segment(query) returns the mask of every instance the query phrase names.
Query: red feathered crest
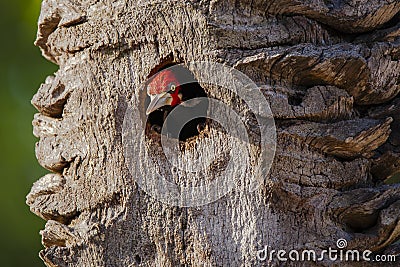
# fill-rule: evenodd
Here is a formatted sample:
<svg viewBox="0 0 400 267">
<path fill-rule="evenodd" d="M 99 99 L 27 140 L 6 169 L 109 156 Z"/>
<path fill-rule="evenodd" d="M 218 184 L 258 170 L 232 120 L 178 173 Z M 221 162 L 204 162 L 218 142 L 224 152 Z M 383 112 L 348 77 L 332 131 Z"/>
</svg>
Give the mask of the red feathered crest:
<svg viewBox="0 0 400 267">
<path fill-rule="evenodd" d="M 152 79 L 147 86 L 147 93 L 150 95 L 157 95 L 161 93 L 165 92 L 169 90 L 169 84 L 174 83 L 176 87 L 180 87 L 177 79 L 175 75 L 171 70 L 167 69 L 156 74 Z"/>
</svg>

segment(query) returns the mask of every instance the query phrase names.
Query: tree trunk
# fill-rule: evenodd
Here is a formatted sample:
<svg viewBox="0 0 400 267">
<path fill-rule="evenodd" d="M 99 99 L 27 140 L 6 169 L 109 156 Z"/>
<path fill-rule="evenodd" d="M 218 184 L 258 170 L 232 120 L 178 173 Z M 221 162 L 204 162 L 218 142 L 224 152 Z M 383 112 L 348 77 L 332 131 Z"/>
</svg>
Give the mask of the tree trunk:
<svg viewBox="0 0 400 267">
<path fill-rule="evenodd" d="M 52 172 L 35 183 L 26 200 L 33 212 L 48 222 L 41 233 L 44 250 L 39 254 L 47 266 L 330 266 L 368 266 L 374 263 L 325 259 L 314 261 L 279 261 L 276 254 L 270 259 L 264 255 L 267 250 L 314 250 L 318 253 L 325 249 L 371 250 L 374 254 L 399 254 L 400 248 L 395 242 L 400 235 L 400 187 L 392 182 L 400 172 L 400 85 L 399 0 L 300 1 L 296 0 L 186 1 L 77 1 L 43 0 L 36 43 L 46 58 L 60 66 L 56 74 L 47 78 L 31 101 L 40 112 L 33 118 L 34 133 L 39 139 L 35 150 L 39 163 Z M 153 178 L 160 174 L 180 185 L 185 183 L 181 169 L 174 171 L 161 148 L 159 134 L 143 135 L 141 118 L 135 111 L 143 111 L 146 94 L 142 84 L 163 67 L 181 63 L 192 72 L 209 97 L 222 101 L 235 110 L 247 129 L 248 140 L 237 141 L 249 146 L 246 172 L 242 175 L 241 151 L 236 151 L 230 133 L 211 121 L 204 133 L 181 145 L 183 166 L 192 167 L 196 161 L 213 162 L 197 183 L 209 183 L 233 161 L 235 167 L 226 177 L 235 181 L 233 188 L 204 202 L 188 202 L 155 194 L 151 190 Z M 272 141 L 269 151 L 276 152 L 272 166 L 254 190 L 247 190 L 256 175 L 254 162 L 260 158 L 264 143 L 260 139 L 260 120 L 269 118 L 256 112 L 236 94 L 209 84 L 192 62 L 217 62 L 244 73 L 256 84 L 269 103 L 275 122 L 276 148 Z M 126 141 L 140 151 L 134 155 L 127 153 Z M 133 130 L 126 134 L 128 120 Z M 218 152 L 218 158 L 214 161 L 212 149 Z M 347 240 L 345 247 L 336 242 Z"/>
</svg>

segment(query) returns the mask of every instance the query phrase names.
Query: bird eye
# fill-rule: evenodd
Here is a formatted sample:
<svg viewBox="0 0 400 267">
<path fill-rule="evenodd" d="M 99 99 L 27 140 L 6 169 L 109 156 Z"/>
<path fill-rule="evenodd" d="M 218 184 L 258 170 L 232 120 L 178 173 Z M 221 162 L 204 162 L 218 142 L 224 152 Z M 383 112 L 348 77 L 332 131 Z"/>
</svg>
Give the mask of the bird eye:
<svg viewBox="0 0 400 267">
<path fill-rule="evenodd" d="M 173 92 L 175 91 L 176 87 L 176 85 L 175 84 L 171 84 L 170 87 L 170 91 Z"/>
</svg>

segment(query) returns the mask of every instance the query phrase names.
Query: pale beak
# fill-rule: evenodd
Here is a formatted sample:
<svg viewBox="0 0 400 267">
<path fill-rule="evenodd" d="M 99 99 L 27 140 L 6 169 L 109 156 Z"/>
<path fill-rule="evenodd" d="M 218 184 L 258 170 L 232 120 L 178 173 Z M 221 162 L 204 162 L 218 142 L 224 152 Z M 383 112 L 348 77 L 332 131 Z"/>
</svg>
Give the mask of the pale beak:
<svg viewBox="0 0 400 267">
<path fill-rule="evenodd" d="M 152 112 L 162 107 L 167 105 L 171 105 L 172 101 L 172 97 L 169 93 L 165 92 L 154 96 L 151 96 L 151 101 L 146 111 L 146 115 L 148 115 Z"/>
</svg>

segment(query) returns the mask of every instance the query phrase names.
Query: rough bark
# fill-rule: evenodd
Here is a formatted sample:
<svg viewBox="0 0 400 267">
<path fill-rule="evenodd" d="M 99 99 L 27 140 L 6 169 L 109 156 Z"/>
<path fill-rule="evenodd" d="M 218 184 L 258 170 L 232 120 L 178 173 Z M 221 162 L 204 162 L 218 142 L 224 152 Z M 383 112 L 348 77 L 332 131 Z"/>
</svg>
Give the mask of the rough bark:
<svg viewBox="0 0 400 267">
<path fill-rule="evenodd" d="M 399 0 L 327 1 L 268 0 L 214 1 L 99 1 L 95 0 L 79 1 L 44 0 L 38 24 L 37 44 L 47 59 L 59 65 L 59 70 L 42 84 L 31 103 L 41 112 L 34 117 L 34 133 L 39 139 L 35 150 L 39 163 L 52 172 L 35 183 L 26 200 L 33 212 L 47 221 L 45 228 L 41 233 L 44 250 L 39 254 L 47 266 L 259 266 L 268 264 L 257 260 L 256 252 L 266 246 L 277 249 L 323 249 L 336 246 L 336 239 L 345 238 L 348 242 L 348 249 L 368 249 L 376 253 L 399 254 L 399 246 L 394 243 L 400 235 L 400 188 L 398 184 L 384 184 L 387 180 L 400 172 L 400 100 L 398 96 L 400 75 Z M 270 104 L 277 128 L 277 145 L 274 163 L 262 187 L 252 193 L 242 189 L 247 183 L 245 176 L 230 193 L 215 202 L 199 207 L 181 208 L 164 204 L 145 193 L 137 184 L 125 164 L 122 137 L 124 115 L 130 101 L 143 97 L 140 85 L 161 66 L 174 62 L 186 64 L 192 61 L 209 61 L 223 63 L 245 73 L 258 85 Z M 246 108 L 228 94 L 202 84 L 208 95 L 234 105 L 246 119 Z M 210 131 L 210 136 L 219 140 L 221 150 L 230 150 L 229 136 Z M 286 262 L 287 266 L 331 266 L 332 262 Z M 161 155 L 158 163 L 146 158 L 153 173 L 168 167 Z M 369 266 L 365 263 L 341 262 L 339 266 Z M 258 140 L 256 131 L 250 134 L 251 140 Z M 199 140 L 198 146 L 206 146 L 207 142 Z M 267 263 L 272 266 L 281 264 L 277 261 Z"/>
</svg>

